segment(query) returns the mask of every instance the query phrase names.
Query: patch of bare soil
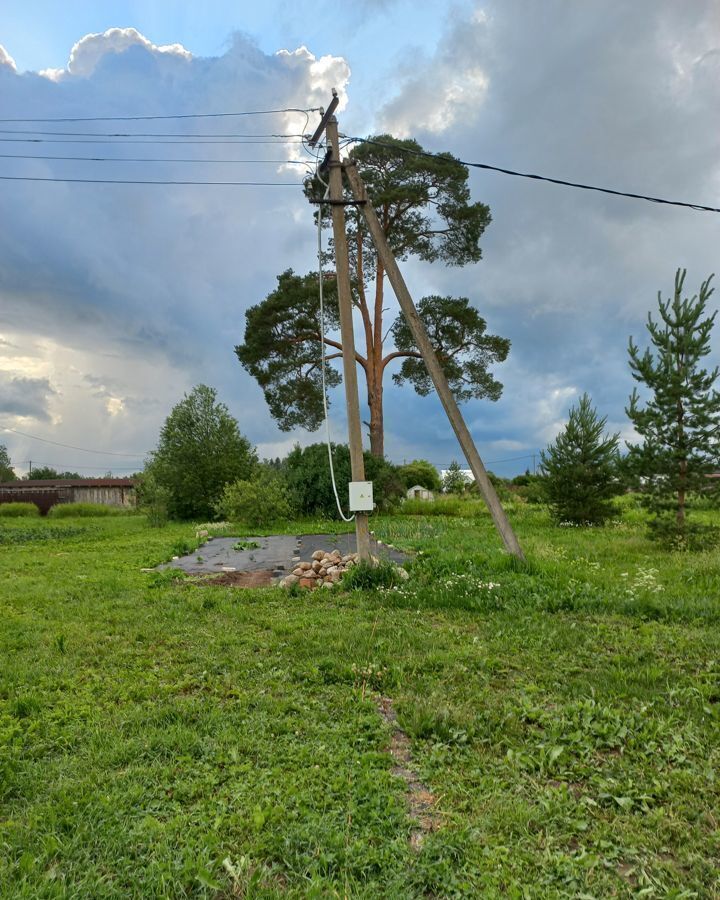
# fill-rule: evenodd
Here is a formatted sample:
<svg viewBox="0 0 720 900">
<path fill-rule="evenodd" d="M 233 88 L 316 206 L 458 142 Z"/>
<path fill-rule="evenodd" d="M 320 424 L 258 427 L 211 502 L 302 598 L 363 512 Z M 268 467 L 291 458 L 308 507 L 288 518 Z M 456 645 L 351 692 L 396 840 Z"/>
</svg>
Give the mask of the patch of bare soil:
<svg viewBox="0 0 720 900">
<path fill-rule="evenodd" d="M 427 834 L 438 829 L 440 822 L 435 807 L 436 801 L 434 795 L 421 781 L 413 765 L 410 739 L 399 725 L 392 698 L 382 697 L 378 701 L 378 709 L 383 719 L 391 729 L 389 751 L 395 762 L 392 770 L 392 774 L 403 779 L 406 785 L 406 793 L 409 815 L 415 826 L 410 833 L 410 845 L 413 850 L 419 851 Z"/>
<path fill-rule="evenodd" d="M 272 586 L 273 578 L 273 573 L 270 569 L 261 571 L 247 572 L 236 571 L 234 572 L 225 572 L 209 579 L 203 580 L 203 584 L 207 585 L 228 586 L 243 588 L 262 588 Z"/>
</svg>

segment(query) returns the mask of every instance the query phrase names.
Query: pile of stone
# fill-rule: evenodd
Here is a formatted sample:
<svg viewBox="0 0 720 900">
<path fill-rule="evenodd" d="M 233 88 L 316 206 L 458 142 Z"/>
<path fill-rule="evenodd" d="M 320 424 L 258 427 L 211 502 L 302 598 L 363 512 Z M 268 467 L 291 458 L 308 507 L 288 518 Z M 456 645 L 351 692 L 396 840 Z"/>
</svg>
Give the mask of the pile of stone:
<svg viewBox="0 0 720 900">
<path fill-rule="evenodd" d="M 337 550 L 330 552 L 318 550 L 312 553 L 311 562 L 298 562 L 293 571 L 279 582 L 280 587 L 290 587 L 296 584 L 302 587 L 309 588 L 324 587 L 329 588 L 340 580 L 345 572 L 358 563 L 358 553 L 343 555 Z"/>
</svg>

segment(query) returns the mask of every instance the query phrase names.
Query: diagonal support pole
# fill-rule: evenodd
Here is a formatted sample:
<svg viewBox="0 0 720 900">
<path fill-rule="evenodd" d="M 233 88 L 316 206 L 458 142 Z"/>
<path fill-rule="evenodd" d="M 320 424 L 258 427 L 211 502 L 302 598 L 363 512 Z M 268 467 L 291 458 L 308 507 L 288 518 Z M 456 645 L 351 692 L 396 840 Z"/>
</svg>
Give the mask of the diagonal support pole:
<svg viewBox="0 0 720 900">
<path fill-rule="evenodd" d="M 524 560 L 523 552 L 480 457 L 427 334 L 371 202 L 360 202 L 368 200 L 365 187 L 353 161 L 348 159 L 343 166 L 354 197 L 358 201 L 379 256 L 389 280 L 451 424 L 507 551 L 518 558 Z"/>
</svg>

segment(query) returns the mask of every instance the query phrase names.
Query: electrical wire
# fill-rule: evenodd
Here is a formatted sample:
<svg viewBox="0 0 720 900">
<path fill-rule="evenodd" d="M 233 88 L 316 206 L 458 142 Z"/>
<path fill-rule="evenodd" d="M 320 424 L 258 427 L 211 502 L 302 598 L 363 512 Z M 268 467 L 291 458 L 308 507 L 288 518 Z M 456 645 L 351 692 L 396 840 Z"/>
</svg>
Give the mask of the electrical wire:
<svg viewBox="0 0 720 900">
<path fill-rule="evenodd" d="M 200 139 L 195 138 L 172 140 L 165 139 L 155 140 L 127 140 L 123 139 L 117 140 L 102 138 L 94 140 L 84 139 L 60 138 L 56 140 L 51 138 L 14 138 L 0 137 L 0 142 L 7 143 L 60 143 L 83 144 L 109 144 L 114 146 L 126 144 L 133 145 L 155 144 L 172 145 L 180 145 L 201 144 L 230 146 L 235 145 L 271 145 L 275 146 L 290 145 L 298 145 L 302 143 L 302 138 L 279 140 L 251 140 L 247 139 L 227 140 Z"/>
<path fill-rule="evenodd" d="M 314 108 L 289 108 L 247 111 L 211 113 L 164 115 L 120 116 L 70 117 L 36 118 L 0 118 L 0 123 L 23 123 L 36 122 L 40 123 L 61 122 L 121 121 L 139 121 L 185 119 L 197 119 L 235 117 L 242 117 L 258 115 L 266 115 L 298 112 L 306 114 L 319 111 L 320 107 Z"/>
<path fill-rule="evenodd" d="M 75 463 L 71 464 L 67 463 L 60 464 L 33 460 L 22 460 L 12 465 L 23 465 L 31 463 L 37 467 L 53 468 L 57 471 L 68 471 L 76 469 L 81 469 L 97 471 L 107 471 L 130 472 L 136 471 L 139 467 L 121 466 L 112 465 L 111 469 L 107 466 L 89 466 L 83 463 Z"/>
<path fill-rule="evenodd" d="M 147 185 L 214 186 L 251 186 L 292 187 L 297 188 L 302 182 L 271 182 L 249 181 L 209 181 L 187 180 L 161 180 L 107 179 L 49 177 L 23 176 L 14 176 L 0 175 L 0 180 L 5 181 L 40 182 L 80 183 L 88 184 Z"/>
<path fill-rule="evenodd" d="M 234 160 L 226 159 L 178 158 L 101 157 L 75 156 L 36 154 L 12 154 L 0 153 L 0 158 L 6 159 L 74 161 L 109 162 L 123 163 L 127 162 L 138 163 L 209 163 L 232 164 L 265 164 L 286 165 L 301 165 L 309 168 L 309 162 L 302 160 L 278 159 L 239 159 Z"/>
<path fill-rule="evenodd" d="M 338 494 L 333 462 L 330 427 L 327 398 L 326 377 L 325 329 L 324 308 L 322 253 L 322 217 L 318 211 L 317 218 L 318 248 L 318 269 L 320 324 L 321 366 L 322 395 L 329 465 L 332 486 L 338 512 L 343 521 L 350 522 L 356 518 L 353 513 L 349 518 L 344 514 Z"/>
<path fill-rule="evenodd" d="M 140 459 L 146 455 L 149 451 L 144 451 L 140 453 L 126 453 L 110 451 L 104 451 L 86 448 L 67 444 L 47 439 L 6 426 L 1 426 L 3 431 L 9 432 L 29 438 L 40 442 L 75 450 L 100 455 L 105 455 Z"/>
<path fill-rule="evenodd" d="M 344 136 L 347 140 L 377 146 L 418 157 L 429 158 L 467 167 L 490 171 L 517 177 L 546 182 L 553 184 L 589 191 L 603 193 L 615 196 L 701 211 L 720 213 L 720 208 L 694 203 L 679 201 L 592 185 L 530 173 L 523 172 L 478 162 L 470 162 L 440 154 L 400 147 L 400 146 L 370 139 Z"/>
<path fill-rule="evenodd" d="M 191 138 L 195 137 L 222 138 L 273 138 L 278 139 L 297 138 L 302 139 L 303 135 L 299 133 L 229 133 L 189 134 L 185 132 L 118 132 L 114 133 L 65 131 L 48 131 L 34 130 L 0 129 L 0 134 L 9 135 L 36 135 L 54 137 L 128 138 Z"/>
</svg>

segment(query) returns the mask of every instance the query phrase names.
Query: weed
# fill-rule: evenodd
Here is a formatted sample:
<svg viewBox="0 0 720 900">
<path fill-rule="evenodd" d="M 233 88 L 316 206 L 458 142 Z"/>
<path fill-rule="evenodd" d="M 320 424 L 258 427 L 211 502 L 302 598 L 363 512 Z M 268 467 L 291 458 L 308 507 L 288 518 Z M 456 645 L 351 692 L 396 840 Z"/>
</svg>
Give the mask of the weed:
<svg viewBox="0 0 720 900">
<path fill-rule="evenodd" d="M 239 552 L 250 550 L 259 549 L 260 545 L 256 542 L 252 541 L 244 541 L 242 540 L 237 542 L 233 545 L 232 549 Z"/>
<path fill-rule="evenodd" d="M 343 586 L 349 590 L 370 590 L 391 587 L 402 583 L 402 579 L 395 564 L 387 560 L 382 560 L 376 563 L 362 561 L 346 572 L 342 579 Z"/>
</svg>

